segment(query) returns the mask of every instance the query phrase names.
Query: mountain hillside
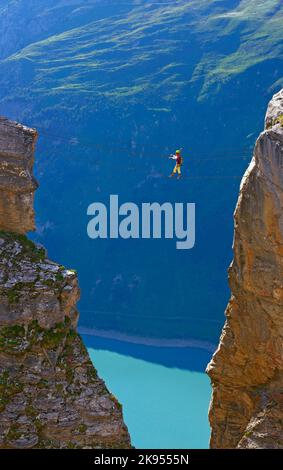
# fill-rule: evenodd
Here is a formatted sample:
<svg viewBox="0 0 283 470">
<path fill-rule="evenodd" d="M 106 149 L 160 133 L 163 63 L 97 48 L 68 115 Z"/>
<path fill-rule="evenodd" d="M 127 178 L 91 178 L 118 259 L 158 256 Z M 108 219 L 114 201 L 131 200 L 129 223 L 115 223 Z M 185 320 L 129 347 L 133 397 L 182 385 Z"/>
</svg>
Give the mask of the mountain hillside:
<svg viewBox="0 0 283 470">
<path fill-rule="evenodd" d="M 87 96 L 93 100 L 100 98 L 131 102 L 135 99 L 147 102 L 155 96 L 157 101 L 162 100 L 171 109 L 175 98 L 181 97 L 187 86 L 196 86 L 199 93 L 198 98 L 205 99 L 210 92 L 219 90 L 223 84 L 254 66 L 273 60 L 281 60 L 283 55 L 282 34 L 283 7 L 281 0 L 257 1 L 252 0 L 234 1 L 205 0 L 197 1 L 156 2 L 152 1 L 120 2 L 98 1 L 94 2 L 76 1 L 54 1 L 48 2 L 29 1 L 30 8 L 27 13 L 25 1 L 8 1 L 1 11 L 1 25 L 5 33 L 1 39 L 1 49 L 2 64 L 12 68 L 19 67 L 27 71 L 27 81 L 32 80 L 32 92 L 46 95 L 71 94 L 75 100 L 80 95 L 83 99 Z M 10 41 L 8 26 L 17 17 L 17 29 L 13 31 L 14 41 Z M 274 79 L 270 86 L 275 86 L 283 80 L 282 72 L 274 70 Z M 22 28 L 27 28 L 23 36 Z M 20 82 L 20 89 L 25 88 Z M 64 22 L 59 21 L 63 16 Z"/>
<path fill-rule="evenodd" d="M 251 0 L 180 0 L 175 2 L 142 0 L 124 1 L 6 0 L 0 4 L 0 113 L 40 129 L 36 173 L 42 189 L 35 202 L 40 214 L 36 239 L 46 244 L 51 255 L 78 267 L 82 287 L 81 324 L 90 328 L 118 330 L 132 335 L 192 338 L 216 341 L 223 322 L 223 309 L 229 295 L 224 274 L 231 258 L 232 216 L 240 180 L 250 157 L 255 138 L 262 126 L 266 105 L 271 96 L 282 84 L 283 32 L 282 28 L 283 6 L 280 0 L 255 1 Z M 88 204 L 96 200 L 107 203 L 110 194 L 119 194 L 121 202 L 197 202 L 197 235 L 195 249 L 179 253 L 171 241 L 134 240 L 89 240 L 86 233 Z M 178 182 L 166 179 L 172 168 L 166 157 L 179 146 L 184 148 L 184 179 Z"/>
</svg>

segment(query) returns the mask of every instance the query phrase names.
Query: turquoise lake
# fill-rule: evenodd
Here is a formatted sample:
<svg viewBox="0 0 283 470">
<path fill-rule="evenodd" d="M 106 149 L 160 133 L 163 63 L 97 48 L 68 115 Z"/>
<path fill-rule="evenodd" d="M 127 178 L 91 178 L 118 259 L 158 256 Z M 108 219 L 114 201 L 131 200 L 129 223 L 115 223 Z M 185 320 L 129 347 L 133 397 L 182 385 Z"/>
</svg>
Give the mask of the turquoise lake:
<svg viewBox="0 0 283 470">
<path fill-rule="evenodd" d="M 91 358 L 99 374 L 104 380 L 108 388 L 118 399 L 123 405 L 124 418 L 132 438 L 132 444 L 137 448 L 170 448 L 174 449 L 183 448 L 207 448 L 209 440 L 209 425 L 207 416 L 211 391 L 209 379 L 204 372 L 205 367 L 211 356 L 211 352 L 195 348 L 175 348 L 146 346 L 82 335 Z"/>
</svg>

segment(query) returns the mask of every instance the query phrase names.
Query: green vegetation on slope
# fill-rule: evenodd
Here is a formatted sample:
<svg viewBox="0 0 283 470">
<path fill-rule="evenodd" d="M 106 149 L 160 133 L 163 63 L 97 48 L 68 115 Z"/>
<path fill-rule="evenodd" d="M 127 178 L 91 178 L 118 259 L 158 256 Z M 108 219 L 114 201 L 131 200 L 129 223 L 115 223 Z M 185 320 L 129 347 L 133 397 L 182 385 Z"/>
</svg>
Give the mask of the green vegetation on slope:
<svg viewBox="0 0 283 470">
<path fill-rule="evenodd" d="M 97 19 L 96 6 L 90 7 L 81 13 L 76 26 L 73 20 L 74 12 L 82 8 L 84 2 L 78 0 L 67 11 L 66 2 L 57 2 L 57 10 L 63 6 L 67 22 L 63 23 L 60 31 L 51 24 L 45 31 L 42 39 L 31 43 L 2 60 L 3 65 L 24 67 L 28 64 L 28 77 L 32 84 L 32 90 L 41 95 L 55 95 L 67 93 L 95 96 L 112 100 L 123 99 L 129 100 L 144 99 L 149 95 L 158 95 L 168 102 L 184 93 L 185 87 L 190 84 L 197 84 L 202 98 L 228 80 L 253 66 L 272 59 L 282 59 L 283 49 L 283 6 L 281 0 L 243 0 L 238 2 L 211 0 L 186 1 L 180 0 L 169 5 L 146 0 L 133 3 L 127 10 L 116 9 L 112 16 Z M 48 5 L 44 14 L 48 14 Z M 54 8 L 54 1 L 49 8 Z"/>
</svg>

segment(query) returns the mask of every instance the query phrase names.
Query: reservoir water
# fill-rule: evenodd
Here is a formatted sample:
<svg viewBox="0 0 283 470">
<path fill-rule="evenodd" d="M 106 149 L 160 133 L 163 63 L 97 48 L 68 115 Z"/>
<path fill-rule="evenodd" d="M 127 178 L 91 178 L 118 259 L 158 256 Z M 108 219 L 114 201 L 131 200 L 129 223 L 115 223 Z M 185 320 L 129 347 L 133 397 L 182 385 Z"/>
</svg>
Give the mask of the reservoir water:
<svg viewBox="0 0 283 470">
<path fill-rule="evenodd" d="M 137 448 L 177 449 L 184 448 L 207 448 L 209 440 L 209 425 L 207 416 L 211 391 L 209 379 L 204 372 L 212 353 L 211 351 L 194 347 L 166 347 L 141 345 L 128 342 L 106 339 L 88 335 L 83 335 L 83 339 L 88 349 L 91 358 L 99 374 L 104 380 L 108 388 L 123 405 L 124 418 L 132 438 L 132 444 Z"/>
</svg>

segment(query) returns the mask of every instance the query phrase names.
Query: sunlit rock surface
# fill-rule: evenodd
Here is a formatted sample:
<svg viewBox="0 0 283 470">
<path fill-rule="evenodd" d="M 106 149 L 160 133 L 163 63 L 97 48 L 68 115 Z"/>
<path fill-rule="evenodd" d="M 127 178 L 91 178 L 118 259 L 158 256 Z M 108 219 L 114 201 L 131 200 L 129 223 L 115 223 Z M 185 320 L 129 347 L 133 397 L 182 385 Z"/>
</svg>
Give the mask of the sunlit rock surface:
<svg viewBox="0 0 283 470">
<path fill-rule="evenodd" d="M 18 233 L 25 233 L 34 229 L 34 213 L 33 204 L 34 192 L 38 186 L 32 174 L 34 148 L 37 137 L 37 131 L 0 117 L 0 223 L 1 229 Z"/>
<path fill-rule="evenodd" d="M 23 234 L 34 227 L 33 192 L 37 186 L 32 173 L 34 144 L 37 132 L 1 118 L 0 123 L 0 156 L 1 160 L 0 177 L 0 374 L 0 448 L 121 448 L 130 447 L 130 438 L 123 420 L 121 406 L 109 392 L 104 383 L 97 375 L 79 335 L 76 331 L 78 316 L 76 305 L 79 295 L 77 276 L 75 272 L 49 260 L 44 248 L 36 245 Z"/>
<path fill-rule="evenodd" d="M 221 335 L 219 346 L 208 367 L 207 371 L 212 380 L 213 392 L 209 415 L 212 430 L 211 441 L 211 448 L 283 448 L 283 256 L 283 90 L 274 96 L 268 107 L 265 130 L 260 135 L 256 144 L 253 158 L 241 184 L 240 192 L 235 214 L 234 258 L 229 270 L 229 278 L 232 295 L 226 311 L 227 319 Z"/>
</svg>

